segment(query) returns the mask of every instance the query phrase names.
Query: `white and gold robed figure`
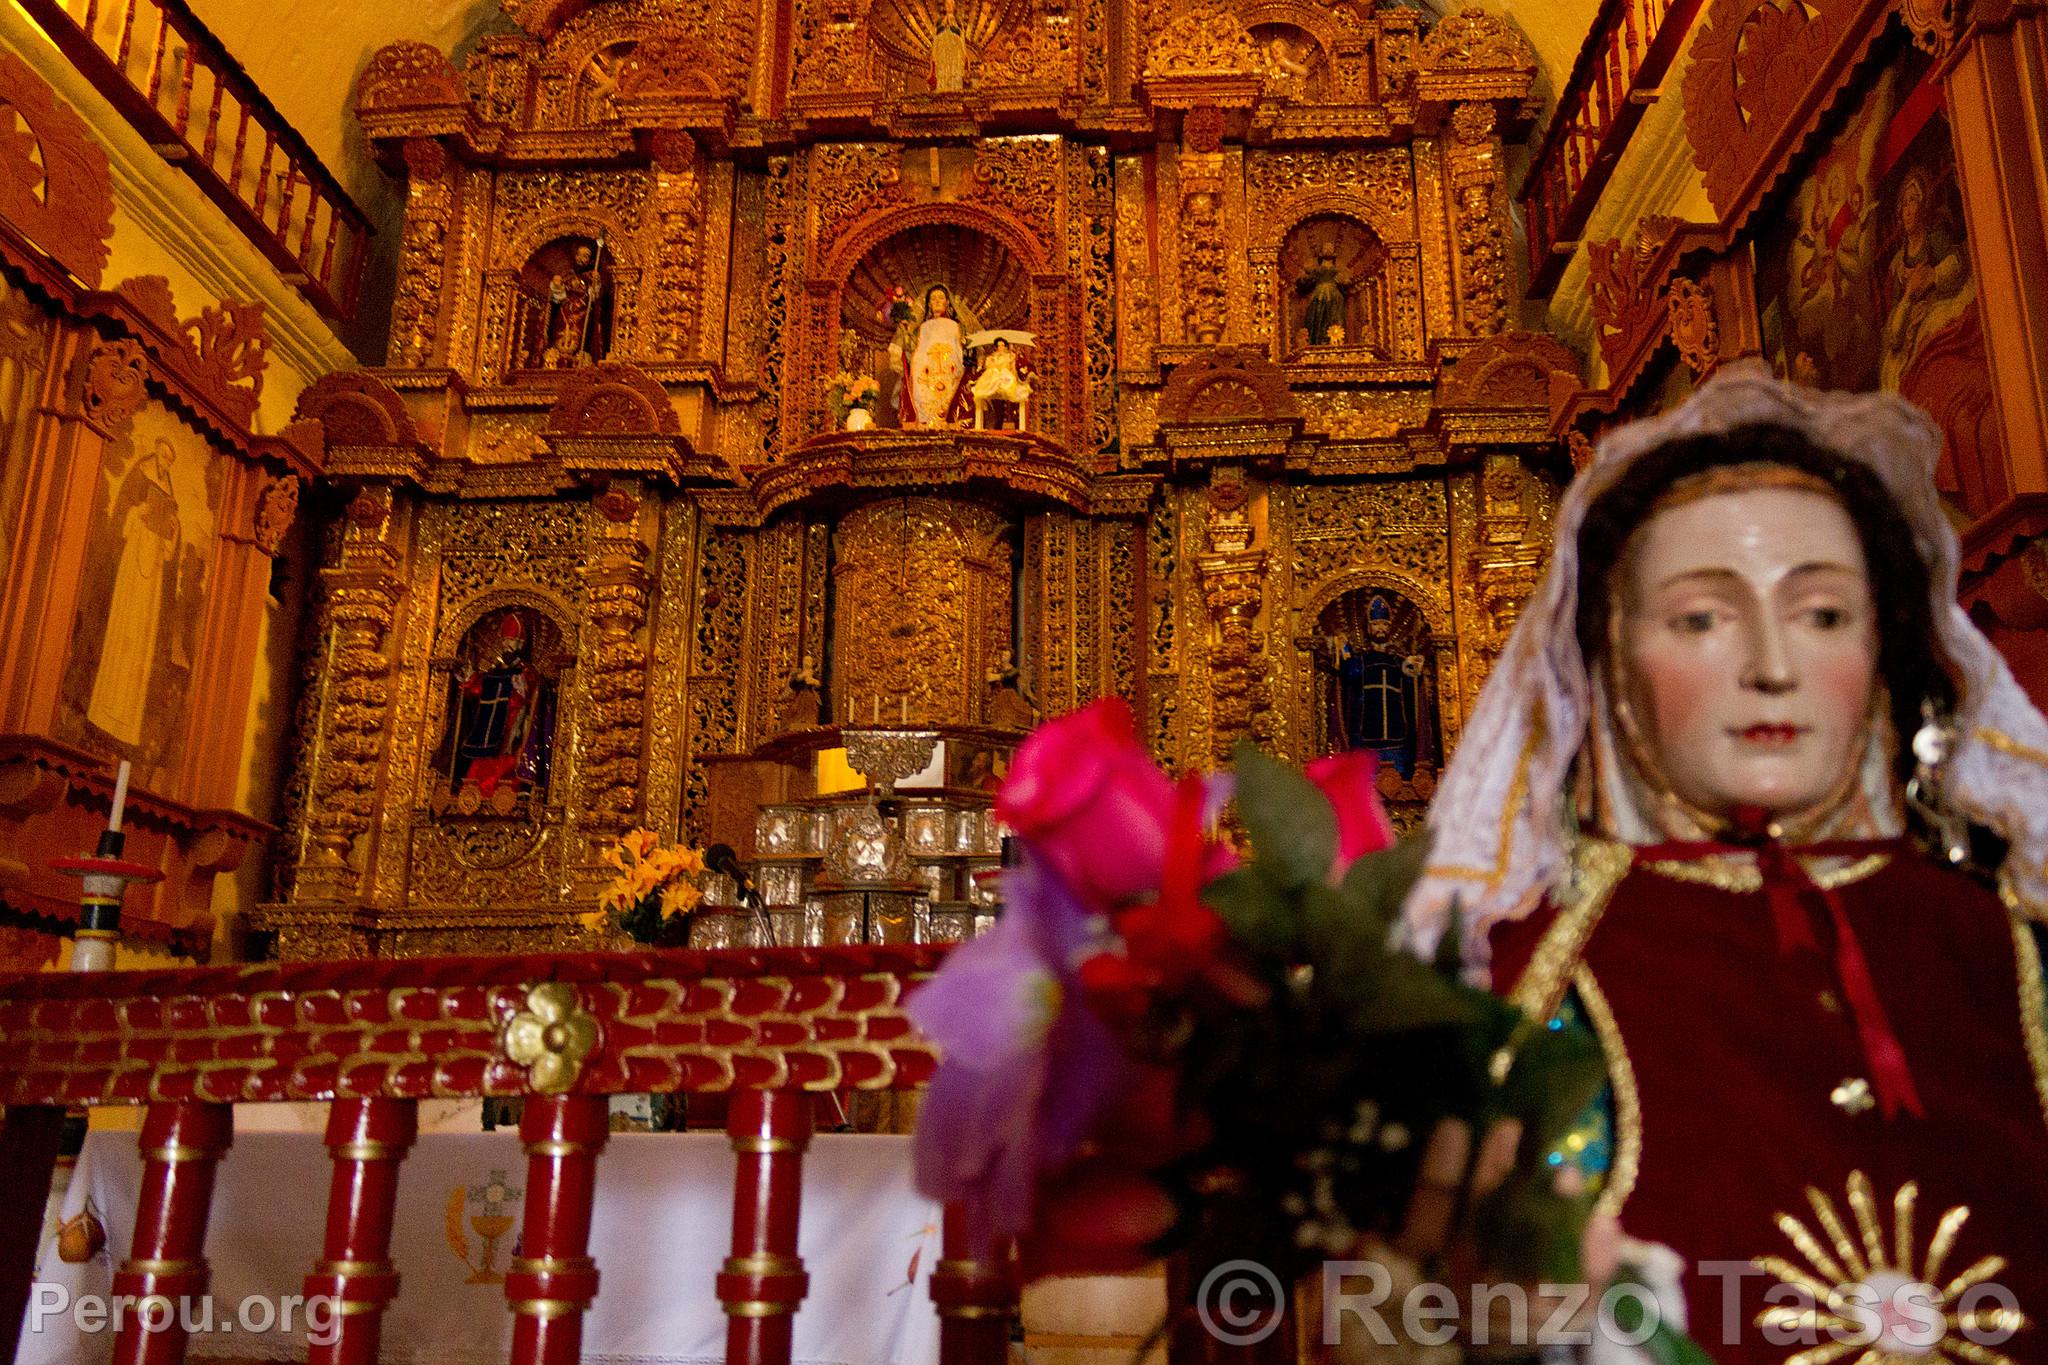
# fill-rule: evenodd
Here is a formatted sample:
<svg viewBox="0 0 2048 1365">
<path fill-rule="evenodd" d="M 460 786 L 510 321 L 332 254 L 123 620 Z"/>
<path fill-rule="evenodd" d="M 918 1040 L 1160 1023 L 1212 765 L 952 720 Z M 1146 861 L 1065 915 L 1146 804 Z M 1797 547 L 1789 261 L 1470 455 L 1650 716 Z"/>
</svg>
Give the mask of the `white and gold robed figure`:
<svg viewBox="0 0 2048 1365">
<path fill-rule="evenodd" d="M 135 744 L 141 741 L 158 634 L 175 576 L 181 536 L 176 496 L 170 481 L 175 452 L 169 441 L 159 438 L 125 478 L 114 508 L 121 546 L 98 664 L 86 714 L 94 726 L 122 743 Z"/>
<path fill-rule="evenodd" d="M 909 372 L 906 386 L 910 410 L 905 421 L 928 427 L 939 427 L 948 423 L 966 371 L 965 337 L 951 291 L 943 284 L 934 284 L 925 291 L 923 316 L 908 363 Z"/>
</svg>

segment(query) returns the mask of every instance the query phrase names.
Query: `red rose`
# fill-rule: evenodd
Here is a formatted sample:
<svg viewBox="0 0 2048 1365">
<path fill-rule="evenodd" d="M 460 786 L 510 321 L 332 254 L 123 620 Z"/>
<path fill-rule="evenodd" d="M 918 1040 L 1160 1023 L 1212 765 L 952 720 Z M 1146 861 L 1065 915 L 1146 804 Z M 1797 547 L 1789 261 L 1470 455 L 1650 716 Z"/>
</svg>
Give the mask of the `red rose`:
<svg viewBox="0 0 2048 1365">
<path fill-rule="evenodd" d="M 1156 890 L 1160 886 L 1175 799 L 1173 786 L 1138 739 L 1129 709 L 1120 698 L 1107 698 L 1040 726 L 1020 746 L 997 801 L 996 814 L 1059 874 L 1069 889 L 1095 909 L 1105 910 Z"/>
<path fill-rule="evenodd" d="M 1377 756 L 1370 751 L 1355 750 L 1314 760 L 1306 766 L 1305 773 L 1331 803 L 1338 823 L 1338 850 L 1329 875 L 1333 883 L 1341 879 L 1356 857 L 1390 848 L 1398 840 L 1376 789 Z"/>
</svg>

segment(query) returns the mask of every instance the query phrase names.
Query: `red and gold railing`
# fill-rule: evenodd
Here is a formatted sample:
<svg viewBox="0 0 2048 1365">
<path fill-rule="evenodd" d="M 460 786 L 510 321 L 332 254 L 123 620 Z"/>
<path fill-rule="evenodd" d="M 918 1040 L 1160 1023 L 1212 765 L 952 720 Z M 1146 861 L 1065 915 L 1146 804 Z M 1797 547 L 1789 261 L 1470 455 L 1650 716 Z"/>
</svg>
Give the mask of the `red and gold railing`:
<svg viewBox="0 0 2048 1365">
<path fill-rule="evenodd" d="M 1518 196 L 1525 213 L 1532 296 L 1545 296 L 1554 288 L 1630 136 L 1659 89 L 1704 0 L 1604 0 L 1564 88 L 1545 137 L 1527 173 Z"/>
<path fill-rule="evenodd" d="M 179 165 L 296 288 L 330 318 L 353 318 L 371 230 L 367 219 L 331 173 L 182 0 L 18 0 L 70 60 L 167 160 Z"/>
<path fill-rule="evenodd" d="M 143 1105 L 141 1194 L 129 1257 L 117 1268 L 114 1293 L 178 1299 L 207 1291 L 206 1229 L 216 1167 L 232 1140 L 235 1102 L 325 1100 L 332 1168 L 323 1245 L 304 1287 L 341 1305 L 336 1335 L 309 1345 L 313 1365 L 376 1361 L 383 1313 L 400 1285 L 390 1254 L 400 1167 L 414 1141 L 421 1098 L 525 1096 L 519 1135 L 527 1156 L 522 1246 L 504 1281 L 518 1365 L 574 1363 L 600 1271 L 588 1254 L 591 1220 L 608 1129 L 607 1095 L 644 1092 L 729 1093 L 727 1133 L 738 1156 L 729 1255 L 711 1287 L 727 1312 L 727 1359 L 735 1365 L 787 1365 L 807 1279 L 796 1243 L 813 1096 L 846 1089 L 910 1089 L 929 1077 L 936 1059 L 900 1009 L 907 991 L 938 963 L 942 946 L 914 945 L 326 963 L 0 978 L 0 1162 L 11 1189 L 0 1205 L 0 1348 L 11 1359 L 67 1106 Z M 949 1211 L 942 1259 L 930 1280 L 946 1365 L 999 1365 L 1017 1299 L 1010 1275 L 969 1255 Z M 113 1360 L 175 1365 L 186 1344 L 176 1315 L 125 1319 Z"/>
</svg>

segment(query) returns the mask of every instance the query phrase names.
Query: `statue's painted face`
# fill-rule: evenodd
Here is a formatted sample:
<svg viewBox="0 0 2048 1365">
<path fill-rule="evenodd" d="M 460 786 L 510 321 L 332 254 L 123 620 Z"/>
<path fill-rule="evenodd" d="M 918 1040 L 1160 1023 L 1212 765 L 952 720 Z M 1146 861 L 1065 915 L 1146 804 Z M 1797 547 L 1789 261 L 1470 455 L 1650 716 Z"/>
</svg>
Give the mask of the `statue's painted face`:
<svg viewBox="0 0 2048 1365">
<path fill-rule="evenodd" d="M 947 317 L 950 312 L 950 297 L 943 289 L 934 289 L 927 295 L 927 317 Z"/>
<path fill-rule="evenodd" d="M 1863 754 L 1878 676 L 1878 637 L 1868 569 L 1854 525 L 1842 505 L 1819 491 L 1764 487 L 1706 496 L 1656 512 L 1637 533 L 1621 569 L 1619 634 L 1626 696 L 1652 756 L 1677 795 L 1706 812 L 1724 816 L 1738 806 L 1758 806 L 1777 817 L 1804 811 L 1834 796 Z"/>
</svg>

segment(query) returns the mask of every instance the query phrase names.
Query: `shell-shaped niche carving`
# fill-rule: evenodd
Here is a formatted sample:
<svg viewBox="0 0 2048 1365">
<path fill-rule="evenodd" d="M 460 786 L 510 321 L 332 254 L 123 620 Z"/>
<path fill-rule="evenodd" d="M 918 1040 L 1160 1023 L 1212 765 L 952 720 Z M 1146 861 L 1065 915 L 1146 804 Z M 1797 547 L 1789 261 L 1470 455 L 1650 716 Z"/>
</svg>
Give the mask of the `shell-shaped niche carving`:
<svg viewBox="0 0 2048 1365">
<path fill-rule="evenodd" d="M 869 16 L 869 30 L 882 63 L 894 80 L 887 84 L 907 94 L 948 88 L 946 51 L 935 51 L 935 41 L 943 31 L 957 32 L 965 57 L 964 84 L 975 85 L 975 64 L 997 38 L 1029 22 L 1029 0 L 876 0 Z"/>
<path fill-rule="evenodd" d="M 896 324 L 890 317 L 892 299 L 899 288 L 920 322 L 922 301 L 933 285 L 944 285 L 954 297 L 962 324 L 970 329 L 1028 329 L 1030 325 L 1030 276 L 999 240 L 963 226 L 940 224 L 910 228 L 884 239 L 855 265 L 842 298 L 841 324 L 874 346 L 887 346 Z"/>
</svg>

